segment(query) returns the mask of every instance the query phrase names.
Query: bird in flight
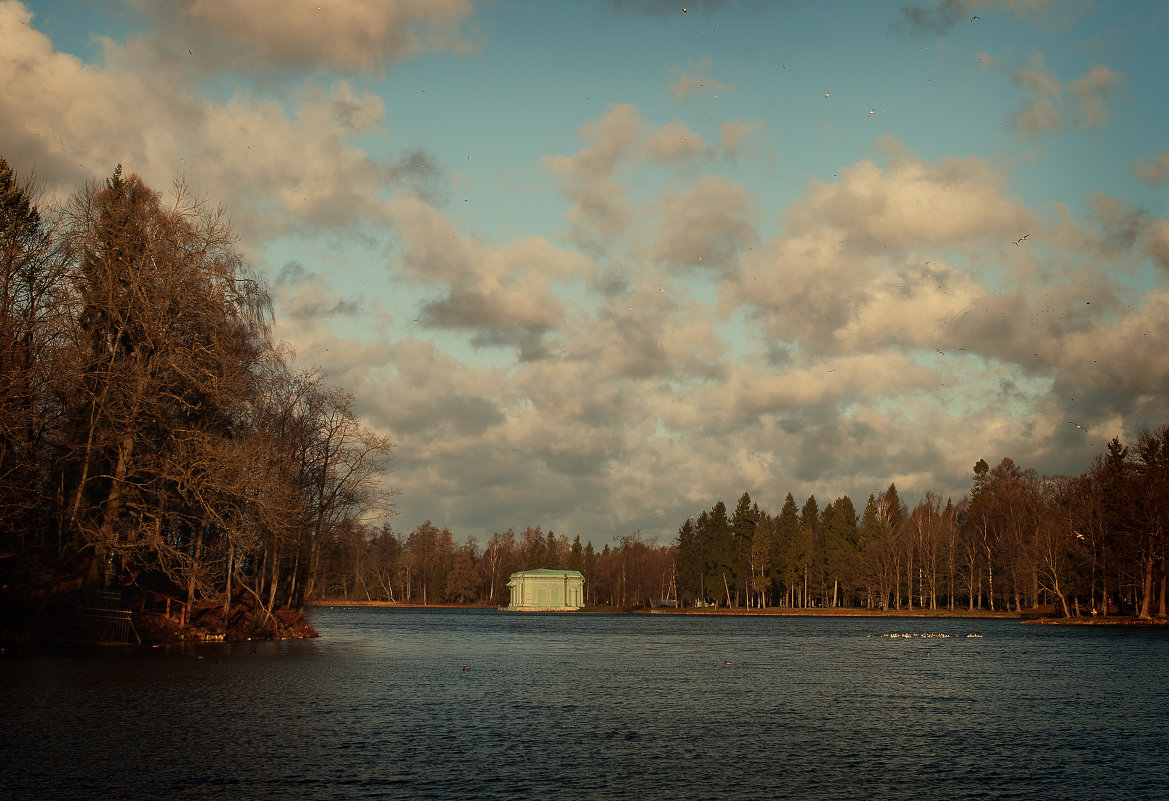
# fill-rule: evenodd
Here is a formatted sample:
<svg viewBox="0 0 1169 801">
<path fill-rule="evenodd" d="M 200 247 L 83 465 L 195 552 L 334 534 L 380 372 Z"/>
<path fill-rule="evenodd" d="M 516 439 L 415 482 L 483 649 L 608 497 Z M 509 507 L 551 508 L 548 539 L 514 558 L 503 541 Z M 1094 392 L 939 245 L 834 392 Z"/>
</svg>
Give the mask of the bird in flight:
<svg viewBox="0 0 1169 801">
<path fill-rule="evenodd" d="M 1019 239 L 1014 241 L 1014 243 L 1017 247 L 1020 243 L 1020 242 L 1024 241 L 1028 239 L 1029 235 L 1024 235 Z"/>
<path fill-rule="evenodd" d="M 1087 430 L 1081 425 L 1073 421 L 1068 421 L 1069 423 L 1070 424 L 1081 430 L 1086 432 Z"/>
<path fill-rule="evenodd" d="M 973 16 L 970 21 L 973 22 L 973 21 L 981 19 L 979 16 Z"/>
<path fill-rule="evenodd" d="M 867 116 L 870 117 L 874 115 L 876 110 L 875 111 L 875 108 L 869 111 Z"/>
</svg>

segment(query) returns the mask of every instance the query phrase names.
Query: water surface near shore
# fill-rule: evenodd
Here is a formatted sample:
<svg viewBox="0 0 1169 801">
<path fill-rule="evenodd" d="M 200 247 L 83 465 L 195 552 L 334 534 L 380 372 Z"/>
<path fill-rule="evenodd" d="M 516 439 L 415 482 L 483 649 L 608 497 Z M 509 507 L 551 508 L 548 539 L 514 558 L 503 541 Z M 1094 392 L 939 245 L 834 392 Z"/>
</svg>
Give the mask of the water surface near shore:
<svg viewBox="0 0 1169 801">
<path fill-rule="evenodd" d="M 129 650 L 114 649 L 0 661 L 0 720 L 5 766 L 0 776 L 0 798 L 499 798 L 1029 798 L 1160 799 L 1169 780 L 1169 633 L 1162 629 L 1031 626 L 1003 620 L 542 614 L 518 615 L 493 610 L 316 609 L 312 615 L 320 640 Z"/>
</svg>

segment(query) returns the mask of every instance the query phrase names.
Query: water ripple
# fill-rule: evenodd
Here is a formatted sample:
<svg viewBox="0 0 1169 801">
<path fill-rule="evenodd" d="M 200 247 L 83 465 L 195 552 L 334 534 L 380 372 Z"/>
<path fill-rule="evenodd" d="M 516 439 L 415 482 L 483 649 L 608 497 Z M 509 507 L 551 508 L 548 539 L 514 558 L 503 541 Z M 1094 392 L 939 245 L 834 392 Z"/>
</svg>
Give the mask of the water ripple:
<svg viewBox="0 0 1169 801">
<path fill-rule="evenodd" d="M 586 799 L 921 798 L 1159 799 L 1169 779 L 1166 663 L 1169 641 L 1164 632 L 1029 627 L 1003 621 L 896 623 L 898 638 L 882 619 L 718 618 L 504 614 L 494 611 L 319 610 L 315 621 L 324 639 L 300 643 L 255 643 L 143 652 L 109 651 L 95 658 L 53 656 L 0 662 L 0 729 L 6 768 L 0 775 L 0 798 L 223 798 L 404 799 L 573 797 Z"/>
</svg>

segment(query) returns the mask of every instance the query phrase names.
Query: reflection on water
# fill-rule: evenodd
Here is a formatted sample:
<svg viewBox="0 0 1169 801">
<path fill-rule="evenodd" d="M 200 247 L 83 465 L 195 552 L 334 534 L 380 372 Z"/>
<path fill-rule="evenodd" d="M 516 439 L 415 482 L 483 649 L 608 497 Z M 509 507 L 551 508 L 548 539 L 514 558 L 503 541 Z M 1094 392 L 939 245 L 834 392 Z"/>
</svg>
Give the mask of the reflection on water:
<svg viewBox="0 0 1169 801">
<path fill-rule="evenodd" d="M 1165 757 L 1169 752 L 1169 631 L 1029 626 L 1003 621 L 563 615 L 517 615 L 494 611 L 321 609 L 314 616 L 321 640 L 92 653 L 0 662 L 0 719 L 5 767 L 0 776 L 2 798 L 622 798 L 1125 798 L 1161 798 L 1169 778 Z"/>
</svg>

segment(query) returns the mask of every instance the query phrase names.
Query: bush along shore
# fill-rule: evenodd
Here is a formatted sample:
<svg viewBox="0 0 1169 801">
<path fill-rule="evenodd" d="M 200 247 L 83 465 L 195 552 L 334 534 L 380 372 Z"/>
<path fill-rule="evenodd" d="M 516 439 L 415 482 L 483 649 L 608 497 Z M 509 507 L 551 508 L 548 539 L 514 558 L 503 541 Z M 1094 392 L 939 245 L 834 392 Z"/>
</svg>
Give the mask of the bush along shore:
<svg viewBox="0 0 1169 801">
<path fill-rule="evenodd" d="M 174 597 L 146 590 L 136 592 L 88 592 L 81 590 L 78 581 L 54 584 L 33 595 L 23 586 L 21 596 L 6 598 L 2 606 L 5 612 L 0 630 L 0 656 L 25 654 L 61 646 L 100 645 L 148 646 L 185 642 L 230 642 L 316 638 L 318 634 L 301 610 L 286 608 L 269 611 L 247 590 L 240 588 L 234 591 L 230 600 L 203 598 L 190 605 Z"/>
<path fill-rule="evenodd" d="M 223 603 L 203 602 L 196 604 L 189 619 L 174 613 L 151 611 L 135 614 L 135 625 L 144 644 L 157 644 L 188 641 L 219 641 L 280 640 L 314 638 L 319 636 L 302 611 L 286 608 L 268 612 L 248 592 L 240 591 L 234 598 L 225 619 Z"/>
</svg>

